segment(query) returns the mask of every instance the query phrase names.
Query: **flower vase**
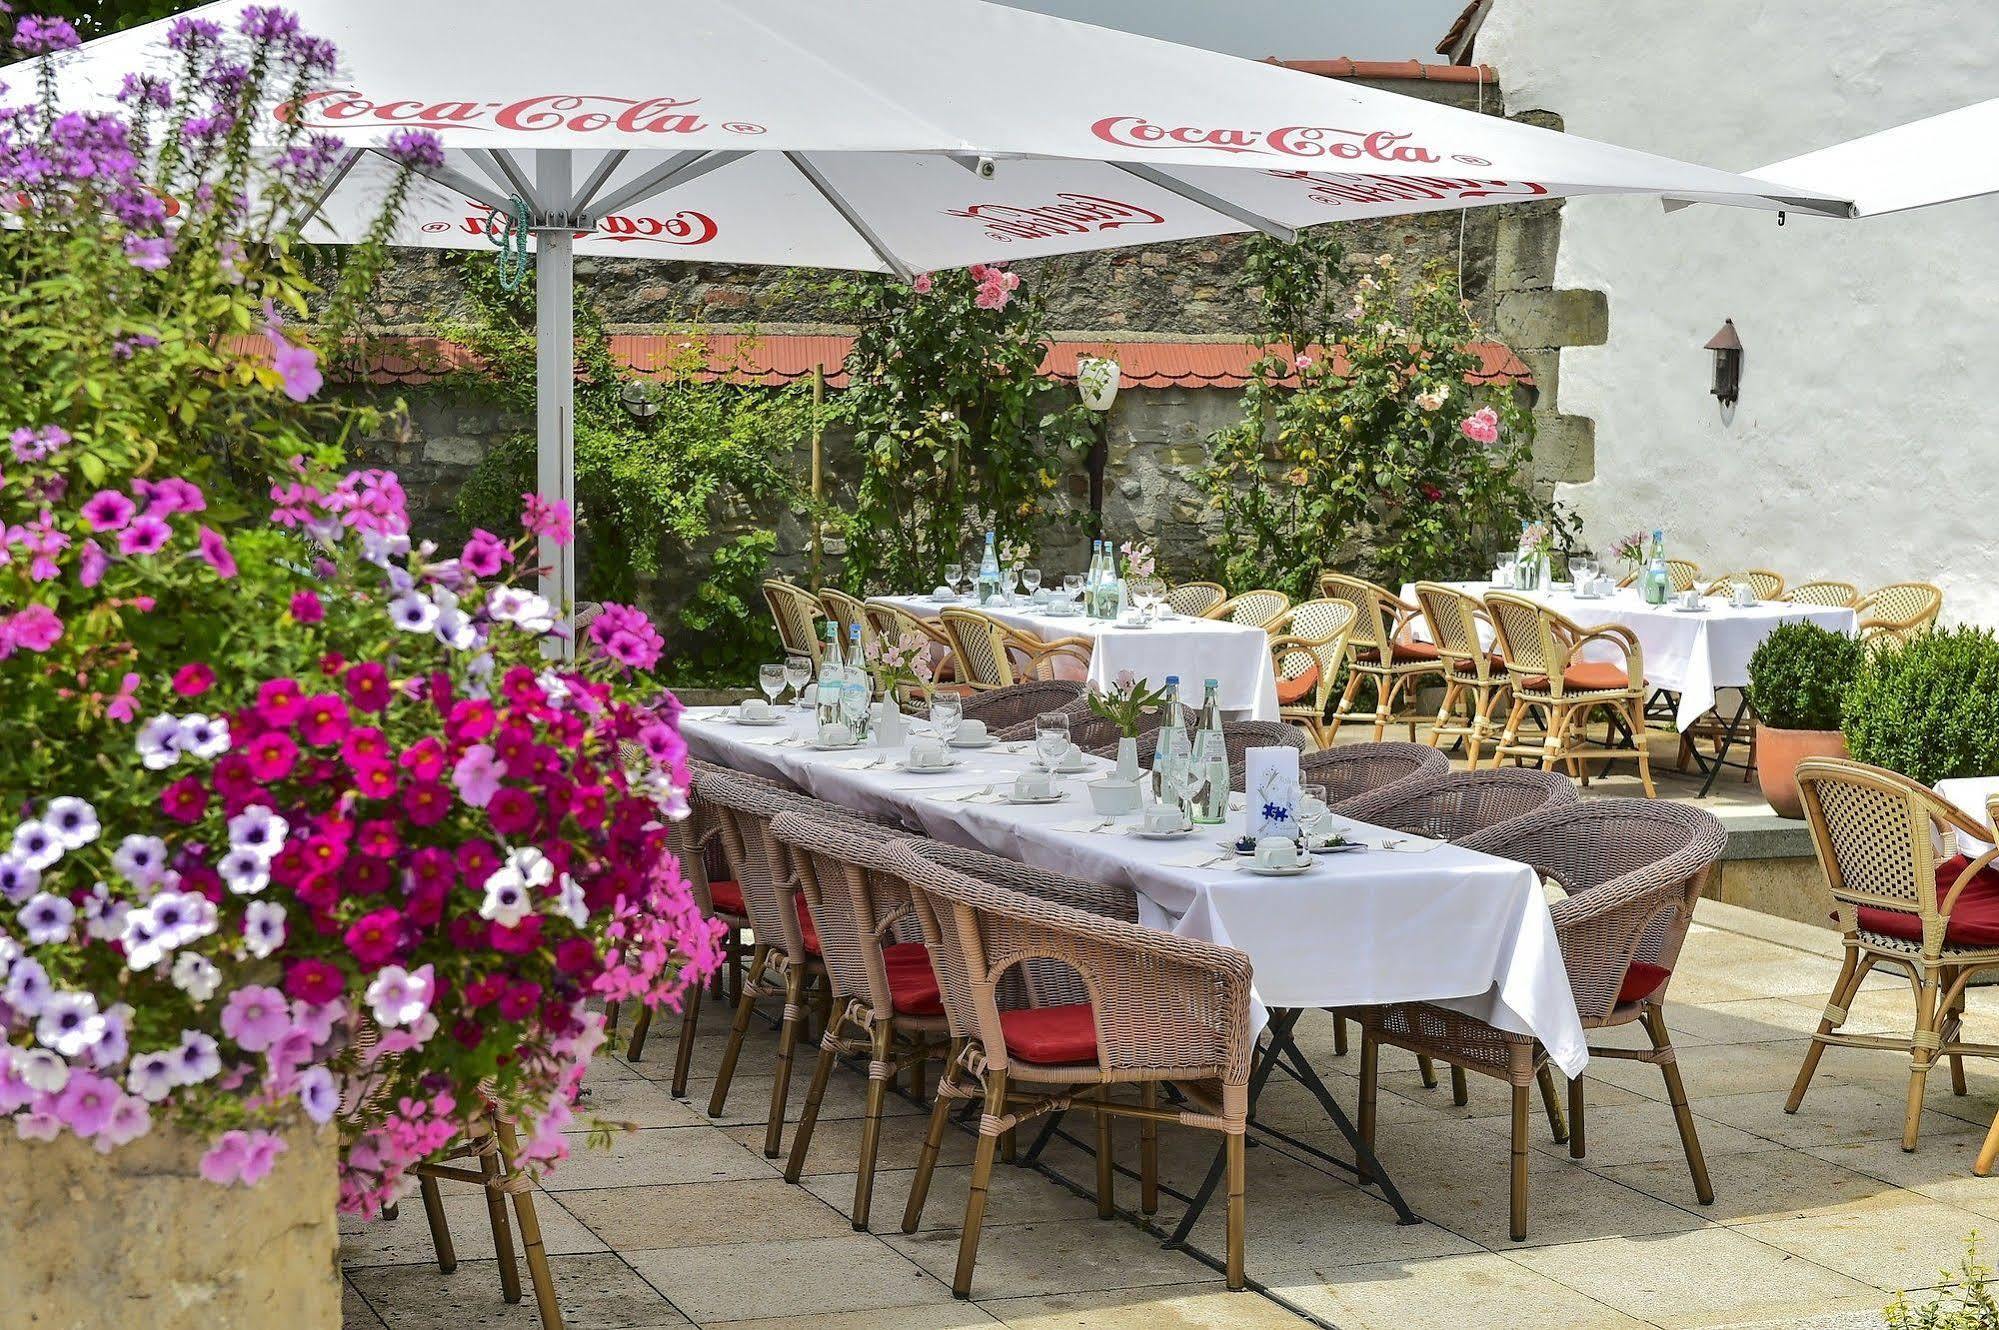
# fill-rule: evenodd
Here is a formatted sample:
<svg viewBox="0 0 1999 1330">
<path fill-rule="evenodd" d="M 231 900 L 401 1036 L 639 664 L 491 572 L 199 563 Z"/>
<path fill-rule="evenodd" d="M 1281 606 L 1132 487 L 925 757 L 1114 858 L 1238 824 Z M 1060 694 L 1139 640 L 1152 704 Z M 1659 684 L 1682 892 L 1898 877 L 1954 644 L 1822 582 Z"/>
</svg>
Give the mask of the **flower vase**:
<svg viewBox="0 0 1999 1330">
<path fill-rule="evenodd" d="M 907 739 L 905 719 L 900 711 L 893 688 L 885 693 L 880 706 L 880 717 L 876 725 L 876 738 L 881 747 L 898 747 Z"/>
<path fill-rule="evenodd" d="M 1138 760 L 1137 741 L 1136 737 L 1121 737 L 1118 744 L 1115 773 L 1117 779 L 1134 783 L 1138 781 L 1141 773 Z"/>
</svg>

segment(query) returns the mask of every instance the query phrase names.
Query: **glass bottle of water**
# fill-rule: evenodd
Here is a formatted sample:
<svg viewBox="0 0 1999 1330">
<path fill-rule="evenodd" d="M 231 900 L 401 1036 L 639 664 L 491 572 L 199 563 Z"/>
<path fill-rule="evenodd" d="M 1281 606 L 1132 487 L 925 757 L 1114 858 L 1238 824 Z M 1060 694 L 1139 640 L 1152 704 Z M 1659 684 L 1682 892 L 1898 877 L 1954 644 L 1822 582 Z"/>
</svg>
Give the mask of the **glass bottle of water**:
<svg viewBox="0 0 1999 1330">
<path fill-rule="evenodd" d="M 1220 824 L 1227 819 L 1232 781 L 1218 698 L 1218 680 L 1210 678 L 1205 681 L 1204 697 L 1192 750 L 1201 767 L 1206 784 L 1192 812 L 1192 821 L 1203 824 Z"/>
<path fill-rule="evenodd" d="M 1118 562 L 1117 547 L 1107 539 L 1105 543 L 1107 569 L 1104 587 L 1104 607 L 1100 617 L 1110 621 L 1120 619 L 1125 607 L 1125 588 Z"/>
<path fill-rule="evenodd" d="M 1102 541 L 1093 538 L 1089 562 L 1085 570 L 1083 593 L 1083 610 L 1086 617 L 1093 619 L 1097 617 L 1098 604 L 1097 593 L 1102 574 L 1101 553 Z"/>
<path fill-rule="evenodd" d="M 1152 773 L 1157 798 L 1161 801 L 1179 802 L 1181 788 L 1173 769 L 1176 743 L 1185 747 L 1186 739 L 1178 698 L 1179 680 L 1178 675 L 1168 675 L 1160 702 L 1162 720 L 1156 734 Z"/>
<path fill-rule="evenodd" d="M 997 598 L 1000 588 L 1000 577 L 996 546 L 996 533 L 988 529 L 985 535 L 984 548 L 978 574 L 976 591 L 979 605 L 985 606 Z"/>
<path fill-rule="evenodd" d="M 845 664 L 840 642 L 838 625 L 829 618 L 824 625 L 825 642 L 817 680 L 815 699 L 815 719 L 820 726 L 840 721 L 842 717 L 842 702 L 845 683 Z"/>
<path fill-rule="evenodd" d="M 858 741 L 865 738 L 869 729 L 872 682 L 866 666 L 861 624 L 851 624 L 842 693 L 842 717 Z"/>
<path fill-rule="evenodd" d="M 1643 579 L 1643 595 L 1646 602 L 1655 605 L 1664 605 L 1672 595 L 1671 577 L 1666 560 L 1662 529 L 1655 529 L 1652 534 L 1650 557 Z"/>
</svg>

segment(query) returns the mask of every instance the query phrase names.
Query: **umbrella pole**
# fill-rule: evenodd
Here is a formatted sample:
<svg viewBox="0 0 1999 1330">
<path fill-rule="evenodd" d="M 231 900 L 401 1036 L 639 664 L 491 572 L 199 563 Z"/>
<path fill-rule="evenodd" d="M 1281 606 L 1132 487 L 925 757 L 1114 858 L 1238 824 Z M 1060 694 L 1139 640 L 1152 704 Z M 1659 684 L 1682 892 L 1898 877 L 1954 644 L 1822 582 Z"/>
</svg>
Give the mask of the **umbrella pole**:
<svg viewBox="0 0 1999 1330">
<path fill-rule="evenodd" d="M 543 497 L 562 500 L 574 510 L 574 223 L 566 215 L 571 194 L 571 162 L 567 152 L 545 151 L 536 154 L 536 188 L 541 204 L 536 210 L 537 382 L 537 490 Z M 573 635 L 551 646 L 551 655 L 574 657 L 575 574 L 574 543 L 560 546 L 544 535 L 539 544 L 540 592 L 565 618 Z"/>
</svg>

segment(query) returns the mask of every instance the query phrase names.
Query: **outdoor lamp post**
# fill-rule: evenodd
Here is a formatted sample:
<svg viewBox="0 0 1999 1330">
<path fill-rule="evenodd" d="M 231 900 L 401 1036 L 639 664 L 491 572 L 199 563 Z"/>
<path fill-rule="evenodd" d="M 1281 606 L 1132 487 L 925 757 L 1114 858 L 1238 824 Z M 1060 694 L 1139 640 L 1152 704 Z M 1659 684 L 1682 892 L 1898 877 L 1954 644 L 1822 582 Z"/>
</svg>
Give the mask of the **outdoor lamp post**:
<svg viewBox="0 0 1999 1330">
<path fill-rule="evenodd" d="M 1092 538 L 1099 538 L 1102 534 L 1103 491 L 1108 456 L 1108 415 L 1121 383 L 1121 367 L 1115 359 L 1083 356 L 1078 358 L 1076 383 L 1079 396 L 1086 409 L 1096 413 L 1096 437 L 1088 458 L 1088 464 Z"/>
<path fill-rule="evenodd" d="M 1714 354 L 1713 375 L 1711 391 L 1724 407 L 1732 407 L 1738 399 L 1743 355 L 1743 347 L 1731 318 L 1726 320 L 1723 326 L 1704 346 Z"/>
</svg>

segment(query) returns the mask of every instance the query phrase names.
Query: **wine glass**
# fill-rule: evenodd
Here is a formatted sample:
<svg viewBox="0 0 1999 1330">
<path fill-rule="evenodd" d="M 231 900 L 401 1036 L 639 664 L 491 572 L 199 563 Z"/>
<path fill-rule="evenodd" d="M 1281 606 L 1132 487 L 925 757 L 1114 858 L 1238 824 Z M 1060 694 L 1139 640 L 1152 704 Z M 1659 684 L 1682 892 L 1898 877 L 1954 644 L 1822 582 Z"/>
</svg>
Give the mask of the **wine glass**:
<svg viewBox="0 0 1999 1330">
<path fill-rule="evenodd" d="M 1052 771 L 1060 764 L 1071 743 L 1070 717 L 1067 713 L 1052 712 L 1039 715 L 1036 720 L 1035 741 L 1036 756 L 1044 767 Z"/>
<path fill-rule="evenodd" d="M 774 705 L 778 697 L 784 690 L 787 680 L 787 667 L 784 662 L 763 664 L 759 668 L 759 686 L 769 702 Z"/>
<path fill-rule="evenodd" d="M 803 706 L 803 689 L 811 679 L 812 671 L 810 658 L 800 652 L 787 655 L 783 665 L 783 681 L 790 686 L 794 694 L 794 705 Z"/>
<path fill-rule="evenodd" d="M 1064 574 L 1062 582 L 1064 592 L 1073 600 L 1080 597 L 1084 584 L 1084 577 L 1079 574 Z"/>
<path fill-rule="evenodd" d="M 1308 833 L 1329 815 L 1328 786 L 1321 784 L 1307 784 L 1300 787 L 1301 801 L 1298 817 L 1298 824 L 1302 835 Z"/>
<path fill-rule="evenodd" d="M 962 700 L 957 694 L 940 693 L 932 699 L 929 713 L 931 725 L 940 739 L 948 745 L 953 741 L 959 730 L 963 719 Z"/>
<path fill-rule="evenodd" d="M 1570 560 L 1571 585 L 1579 592 L 1593 583 L 1598 571 L 1594 559 L 1587 556 L 1578 556 Z"/>
<path fill-rule="evenodd" d="M 1030 597 L 1034 596 L 1040 588 L 1042 581 L 1042 573 L 1038 567 L 1029 567 L 1021 570 L 1020 577 Z"/>
<path fill-rule="evenodd" d="M 1160 607 L 1163 603 L 1166 589 L 1165 583 L 1156 576 L 1130 580 L 1128 587 L 1144 619 L 1148 621 L 1156 618 Z"/>
<path fill-rule="evenodd" d="M 958 588 L 963 576 L 963 565 L 959 563 L 950 563 L 945 566 L 944 573 L 945 582 L 950 588 L 954 597 L 958 592 Z"/>
</svg>

